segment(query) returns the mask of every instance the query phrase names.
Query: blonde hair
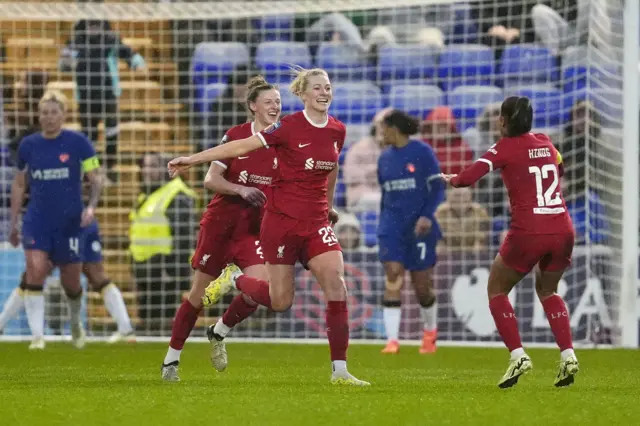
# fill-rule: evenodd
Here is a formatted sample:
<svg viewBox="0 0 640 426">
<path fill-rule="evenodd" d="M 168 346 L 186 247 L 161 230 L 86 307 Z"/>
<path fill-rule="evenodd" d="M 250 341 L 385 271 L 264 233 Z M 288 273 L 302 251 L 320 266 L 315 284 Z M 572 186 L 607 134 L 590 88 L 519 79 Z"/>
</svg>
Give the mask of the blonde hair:
<svg viewBox="0 0 640 426">
<path fill-rule="evenodd" d="M 248 90 L 246 98 L 246 105 L 247 111 L 252 119 L 255 115 L 254 111 L 251 111 L 250 104 L 256 101 L 261 92 L 270 90 L 277 89 L 277 86 L 269 83 L 266 80 L 261 74 L 252 78 L 248 83 L 247 88 Z"/>
<path fill-rule="evenodd" d="M 42 105 L 49 102 L 53 102 L 57 103 L 63 112 L 65 112 L 68 101 L 64 94 L 58 91 L 54 90 L 48 90 L 43 96 L 39 102 L 39 107 L 42 107 Z"/>
<path fill-rule="evenodd" d="M 289 86 L 291 93 L 300 98 L 306 90 L 308 85 L 308 78 L 320 75 L 324 75 L 328 77 L 328 73 L 324 69 L 318 68 L 308 69 L 308 70 L 298 66 L 292 66 L 291 69 L 295 77 Z"/>
</svg>

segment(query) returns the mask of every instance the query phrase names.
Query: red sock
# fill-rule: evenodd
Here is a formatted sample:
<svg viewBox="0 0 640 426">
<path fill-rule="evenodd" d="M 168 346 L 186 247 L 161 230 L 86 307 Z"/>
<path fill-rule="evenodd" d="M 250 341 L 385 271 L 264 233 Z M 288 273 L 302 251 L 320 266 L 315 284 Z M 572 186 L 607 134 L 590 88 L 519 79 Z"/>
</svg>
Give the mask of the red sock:
<svg viewBox="0 0 640 426">
<path fill-rule="evenodd" d="M 236 279 L 236 288 L 248 296 L 257 303 L 271 309 L 271 302 L 269 292 L 269 282 L 245 275 L 242 275 Z"/>
<path fill-rule="evenodd" d="M 341 360 L 346 361 L 347 350 L 349 342 L 349 323 L 347 301 L 329 301 L 327 305 L 326 314 L 327 337 L 328 337 L 332 361 Z"/>
<path fill-rule="evenodd" d="M 176 350 L 182 350 L 185 343 L 197 320 L 200 309 L 196 308 L 186 299 L 179 308 L 174 319 L 170 343 L 170 347 Z"/>
<path fill-rule="evenodd" d="M 234 298 L 224 313 L 222 319 L 223 324 L 230 328 L 231 328 L 250 316 L 258 309 L 258 305 L 251 305 L 247 303 L 243 294 L 237 294 Z"/>
<path fill-rule="evenodd" d="M 500 295 L 492 298 L 489 302 L 490 310 L 499 333 L 508 350 L 511 351 L 522 347 L 521 339 L 519 333 L 517 319 L 513 308 L 509 300 L 507 295 Z"/>
<path fill-rule="evenodd" d="M 559 295 L 555 294 L 542 301 L 542 304 L 552 331 L 554 335 L 557 344 L 561 351 L 573 348 L 569 314 L 567 310 L 566 305 L 563 300 Z"/>
</svg>

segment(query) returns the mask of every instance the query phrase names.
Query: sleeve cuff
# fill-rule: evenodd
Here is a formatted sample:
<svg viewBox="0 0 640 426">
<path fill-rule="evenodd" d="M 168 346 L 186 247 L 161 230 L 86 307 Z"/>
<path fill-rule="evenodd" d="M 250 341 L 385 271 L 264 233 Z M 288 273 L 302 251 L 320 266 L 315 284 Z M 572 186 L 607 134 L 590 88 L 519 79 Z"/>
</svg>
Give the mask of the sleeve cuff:
<svg viewBox="0 0 640 426">
<path fill-rule="evenodd" d="M 261 141 L 264 147 L 268 149 L 269 147 L 269 146 L 266 141 L 263 135 L 259 132 L 255 134 Z"/>
<path fill-rule="evenodd" d="M 476 161 L 482 162 L 488 165 L 489 167 L 490 172 L 492 172 L 494 169 L 493 163 L 489 160 L 484 158 L 480 158 Z"/>
<path fill-rule="evenodd" d="M 227 165 L 220 161 L 216 161 L 218 160 L 214 161 L 213 162 L 213 163 L 218 165 L 226 170 L 228 168 Z"/>
</svg>

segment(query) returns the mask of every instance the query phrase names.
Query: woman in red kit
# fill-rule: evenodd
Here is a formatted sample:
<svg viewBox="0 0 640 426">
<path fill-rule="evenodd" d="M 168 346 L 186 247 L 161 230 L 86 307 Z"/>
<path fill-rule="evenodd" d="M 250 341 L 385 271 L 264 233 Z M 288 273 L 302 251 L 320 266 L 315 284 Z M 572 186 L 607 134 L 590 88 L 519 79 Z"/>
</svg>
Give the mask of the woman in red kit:
<svg viewBox="0 0 640 426">
<path fill-rule="evenodd" d="M 209 283 L 220 274 L 227 264 L 232 262 L 238 265 L 247 276 L 264 280 L 268 277 L 259 241 L 259 233 L 266 197 L 262 190 L 269 186 L 277 173 L 277 161 L 273 150 L 262 150 L 248 155 L 228 158 L 224 161 L 213 161 L 205 178 L 205 187 L 216 193 L 202 217 L 196 250 L 192 259 L 192 266 L 195 272 L 189 297 L 181 305 L 175 317 L 170 344 L 162 366 L 162 379 L 168 381 L 179 381 L 178 370 L 182 348 L 195 324 L 202 305 L 202 298 Z M 250 137 L 278 120 L 281 112 L 280 95 L 276 87 L 266 82 L 262 76 L 256 76 L 248 83 L 247 105 L 252 121 L 234 127 L 228 130 L 223 138 L 222 144 Z M 247 296 L 240 294 L 235 297 L 221 319 L 214 326 L 210 326 L 207 333 L 211 344 L 211 361 L 215 369 L 222 372 L 227 366 L 227 353 L 223 339 L 232 327 L 248 317 L 256 310 L 258 305 Z"/>
<path fill-rule="evenodd" d="M 370 384 L 353 376 L 347 371 L 346 359 L 349 337 L 347 298 L 344 276 L 344 266 L 341 249 L 331 225 L 339 219 L 333 207 L 333 198 L 338 169 L 337 161 L 345 139 L 346 129 L 344 124 L 329 115 L 328 111 L 332 98 L 332 88 L 327 72 L 321 69 L 299 70 L 289 89 L 303 100 L 304 110 L 290 115 L 254 136 L 228 143 L 193 155 L 172 160 L 168 166 L 170 174 L 174 175 L 195 165 L 244 155 L 262 148 L 276 153 L 279 163 L 279 175 L 272 185 L 266 213 L 262 222 L 260 239 L 266 262 L 270 282 L 243 275 L 235 265 L 228 266 L 220 277 L 207 288 L 204 300 L 205 305 L 213 304 L 234 287 L 255 301 L 275 311 L 287 311 L 293 302 L 295 286 L 295 264 L 298 260 L 313 273 L 324 293 L 327 301 L 326 321 L 332 364 L 331 383 L 364 386 Z"/>
<path fill-rule="evenodd" d="M 574 228 L 562 195 L 559 180 L 563 173 L 562 158 L 547 135 L 531 133 L 533 113 L 530 101 L 527 97 L 509 97 L 502 103 L 499 120 L 502 138 L 472 165 L 457 175 L 443 175 L 444 179 L 455 187 L 471 186 L 489 172 L 499 169 L 508 193 L 512 215 L 511 227 L 491 268 L 488 286 L 489 305 L 500 336 L 511 353 L 509 367 L 497 386 L 507 388 L 516 384 L 520 376 L 533 369 L 531 360 L 522 347 L 515 312 L 507 296 L 511 289 L 536 266 L 536 289 L 561 353 L 561 362 L 555 381 L 555 387 L 569 386 L 580 368 L 573 349 L 569 316 L 565 303 L 557 293 L 558 284 L 566 268 L 570 265 L 575 236 Z"/>
</svg>

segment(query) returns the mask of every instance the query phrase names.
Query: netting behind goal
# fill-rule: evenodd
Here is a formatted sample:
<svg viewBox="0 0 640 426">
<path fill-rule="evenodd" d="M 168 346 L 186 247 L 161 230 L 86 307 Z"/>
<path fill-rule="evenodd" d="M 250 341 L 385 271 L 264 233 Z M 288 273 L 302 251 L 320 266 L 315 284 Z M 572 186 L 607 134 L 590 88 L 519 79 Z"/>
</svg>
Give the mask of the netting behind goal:
<svg viewBox="0 0 640 426">
<path fill-rule="evenodd" d="M 569 306 L 576 340 L 614 344 L 619 330 L 617 311 L 621 272 L 616 259 L 622 245 L 622 141 L 623 9 L 621 1 L 579 0 L 555 10 L 537 1 L 354 1 L 320 0 L 312 2 L 110 2 L 102 3 L 0 2 L 4 131 L 2 149 L 2 241 L 7 241 L 12 160 L 8 143 L 35 122 L 34 105 L 44 89 L 62 90 L 72 102 L 67 127 L 88 132 L 108 167 L 109 186 L 105 190 L 98 213 L 106 274 L 121 288 L 139 336 L 169 336 L 174 312 L 190 288 L 190 260 L 201 211 L 212 195 L 203 189 L 201 169 L 185 180 L 200 196 L 189 212 L 181 211 L 172 255 L 155 257 L 152 262 L 134 265 L 129 250 L 130 212 L 139 206 L 140 197 L 163 183 L 166 158 L 216 145 L 228 127 L 247 120 L 242 104 L 245 78 L 256 70 L 280 85 L 284 114 L 300 109 L 302 104 L 288 91 L 289 64 L 327 68 L 335 88 L 331 113 L 347 124 L 347 140 L 343 154 L 335 203 L 343 212 L 335 231 L 343 244 L 353 339 L 384 339 L 381 306 L 385 278 L 377 254 L 376 228 L 379 193 L 374 172 L 381 136 L 372 131 L 375 114 L 385 107 L 404 109 L 422 120 L 421 133 L 414 137 L 432 145 L 445 172 L 455 174 L 497 141 L 497 114 L 501 100 L 510 95 L 528 96 L 533 100 L 535 130 L 549 134 L 566 160 L 567 175 L 560 183 L 576 226 L 577 240 L 573 263 L 559 287 Z M 434 275 L 438 296 L 439 338 L 444 341 L 491 342 L 499 340 L 485 299 L 489 267 L 509 225 L 508 201 L 498 175 L 488 177 L 471 190 L 449 191 L 437 214 L 444 231 Z M 289 313 L 275 314 L 262 309 L 232 332 L 235 338 L 312 338 L 325 336 L 323 296 L 314 278 L 300 267 L 296 281 L 296 301 Z M 530 276 L 511 293 L 526 343 L 552 343 L 553 339 Z M 85 81 L 75 72 L 82 59 L 68 43 L 82 30 L 82 19 L 104 19 L 131 53 L 102 38 L 86 38 L 98 57 Z M 24 267 L 23 251 L 5 245 L 0 254 L 0 304 L 14 290 Z M 116 326 L 89 282 L 85 318 L 92 336 L 108 335 Z M 47 323 L 49 334 L 64 334 L 66 311 L 56 275 L 47 282 Z M 419 307 L 407 279 L 403 292 L 402 339 L 418 339 L 423 328 Z M 204 311 L 193 334 L 198 335 L 221 314 L 229 299 L 218 306 Z M 4 335 L 30 335 L 22 313 L 4 327 Z M 119 52 L 118 79 L 105 79 L 114 69 L 94 65 Z"/>
</svg>

